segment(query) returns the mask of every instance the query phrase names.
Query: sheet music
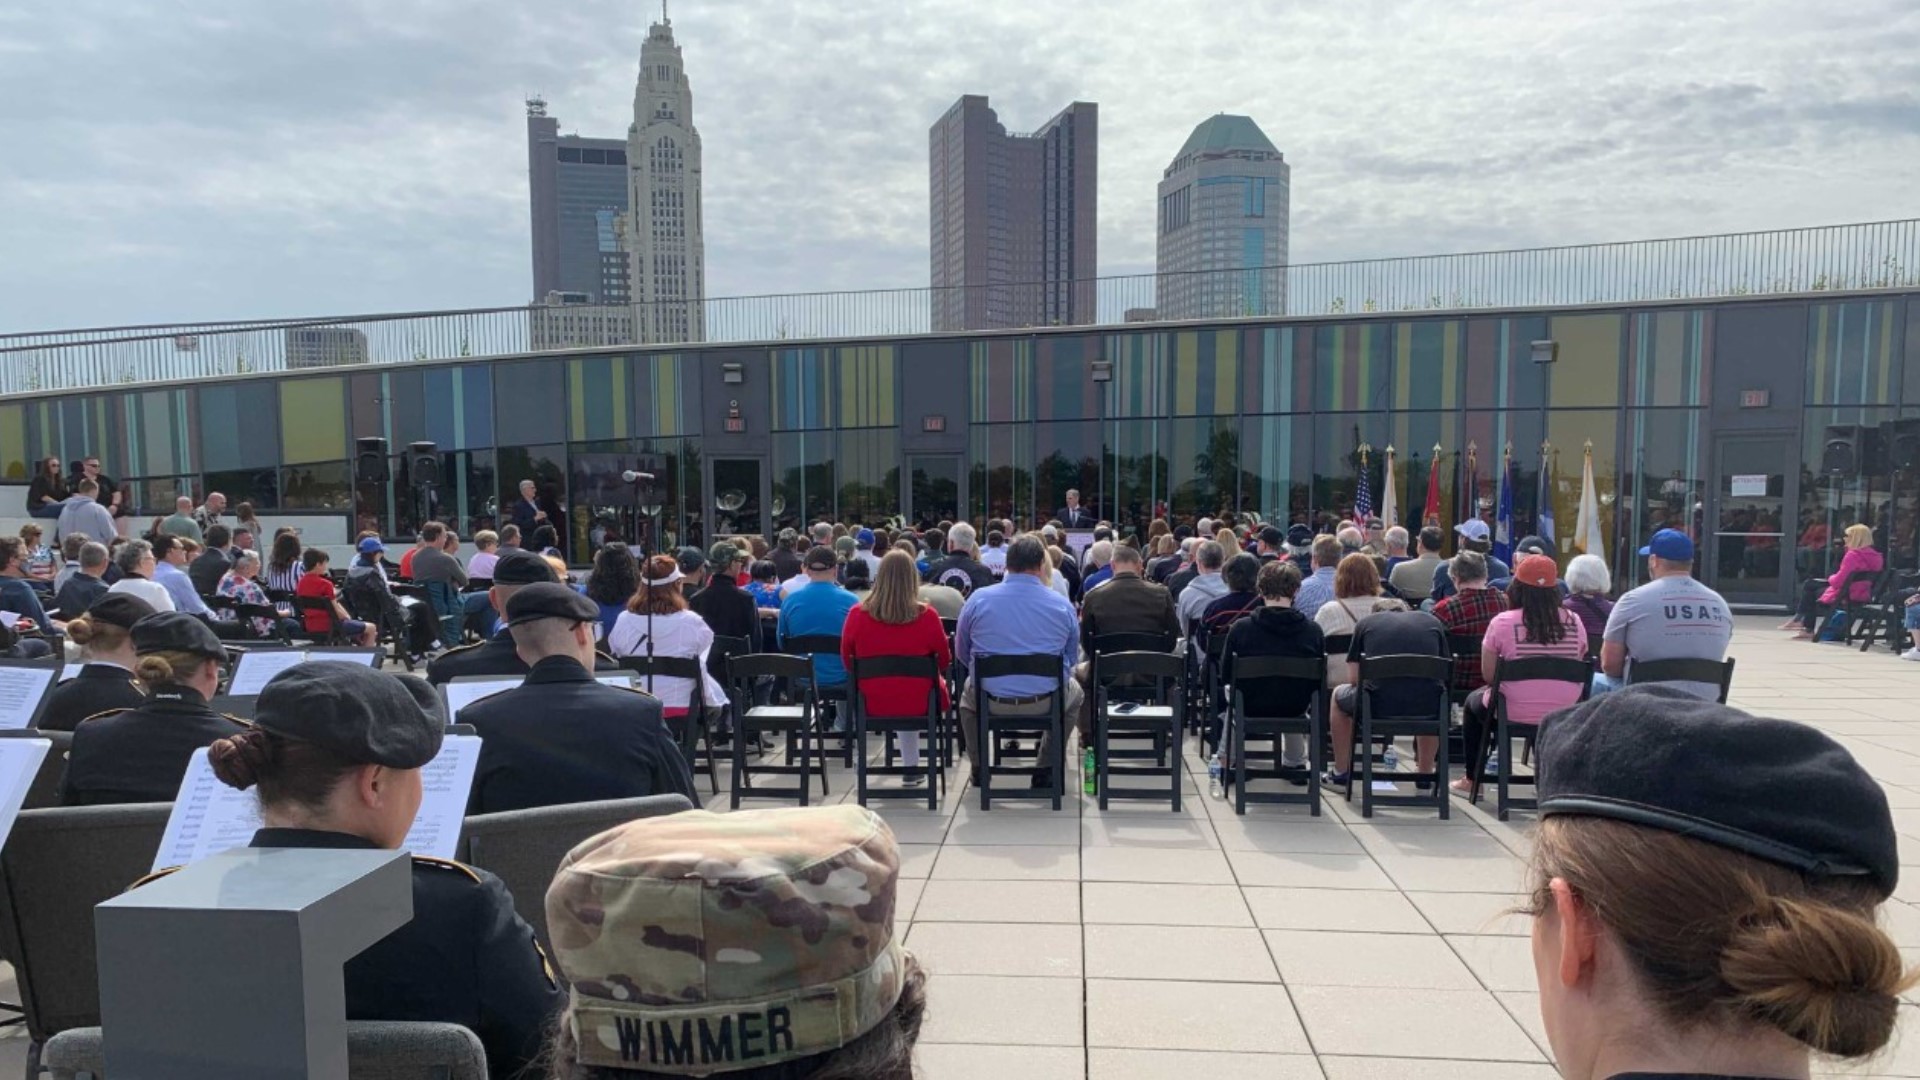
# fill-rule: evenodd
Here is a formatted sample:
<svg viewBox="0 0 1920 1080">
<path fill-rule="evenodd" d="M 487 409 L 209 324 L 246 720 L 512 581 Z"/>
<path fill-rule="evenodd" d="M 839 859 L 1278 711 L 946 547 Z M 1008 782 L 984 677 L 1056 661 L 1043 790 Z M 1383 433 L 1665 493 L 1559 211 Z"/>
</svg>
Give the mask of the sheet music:
<svg viewBox="0 0 1920 1080">
<path fill-rule="evenodd" d="M 402 847 L 410 853 L 451 860 L 456 854 L 478 760 L 481 738 L 470 735 L 449 735 L 444 740 L 441 750 L 431 762 L 421 770 L 423 797 L 419 811 Z"/>
<path fill-rule="evenodd" d="M 315 649 L 306 653 L 305 660 L 313 662 L 337 662 L 350 663 L 368 667 L 378 668 L 380 663 L 380 654 L 378 650 L 366 650 L 338 651 L 326 649 Z"/>
<path fill-rule="evenodd" d="M 242 791 L 225 785 L 214 775 L 204 747 L 192 756 L 152 868 L 156 870 L 186 865 L 233 848 L 246 846 L 262 823 L 255 790 Z M 449 859 L 455 855 L 478 757 L 480 738 L 473 736 L 448 736 L 439 754 L 421 770 L 423 801 L 403 848 L 411 853 Z"/>
<path fill-rule="evenodd" d="M 50 740 L 21 738 L 0 740 L 0 845 L 4 845 L 36 775 L 51 746 Z"/>
<path fill-rule="evenodd" d="M 250 651 L 242 655 L 236 664 L 227 692 L 231 696 L 257 696 L 272 677 L 305 661 L 308 655 L 303 649 Z"/>
<path fill-rule="evenodd" d="M 59 681 L 63 683 L 77 677 L 85 665 L 82 663 L 66 663 L 62 668 Z"/>
<path fill-rule="evenodd" d="M 0 626 L 9 627 L 15 627 L 22 623 L 30 621 L 23 615 L 12 611 L 0 610 Z"/>
<path fill-rule="evenodd" d="M 609 674 L 601 673 L 595 675 L 596 681 L 607 685 L 615 686 L 625 689 L 630 689 L 634 686 L 632 673 Z"/>
<path fill-rule="evenodd" d="M 454 681 L 443 684 L 449 723 L 457 722 L 460 711 L 475 701 L 492 694 L 519 686 L 523 679 L 513 676 L 507 676 L 496 679 L 479 679 L 472 681 Z"/>
<path fill-rule="evenodd" d="M 29 726 L 48 690 L 59 673 L 57 668 L 38 666 L 2 666 L 0 670 L 0 729 L 23 729 Z"/>
</svg>

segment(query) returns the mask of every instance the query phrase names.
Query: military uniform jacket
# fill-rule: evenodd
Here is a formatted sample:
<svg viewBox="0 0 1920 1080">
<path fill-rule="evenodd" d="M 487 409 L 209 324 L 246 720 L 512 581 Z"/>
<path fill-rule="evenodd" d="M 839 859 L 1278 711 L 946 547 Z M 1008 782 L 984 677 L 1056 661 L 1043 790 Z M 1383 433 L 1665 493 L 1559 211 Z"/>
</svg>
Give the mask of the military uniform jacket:
<svg viewBox="0 0 1920 1080">
<path fill-rule="evenodd" d="M 529 667 L 518 656 L 510 632 L 503 628 L 499 633 L 485 641 L 448 650 L 430 662 L 426 671 L 429 683 L 439 685 L 463 676 L 525 676 Z M 595 671 L 620 671 L 618 662 L 603 653 L 596 656 Z"/>
<path fill-rule="evenodd" d="M 598 683 L 577 661 L 567 657 L 549 657 L 536 664 L 520 687 L 483 698 L 462 710 L 460 721 L 474 727 L 482 742 L 467 813 L 488 813 L 578 802 L 678 793 L 698 804 L 688 763 L 664 722 L 661 703 L 651 695 Z"/>
<path fill-rule="evenodd" d="M 486 1049 L 489 1076 L 512 1078 L 540 1054 L 546 1027 L 567 1000 L 530 926 L 517 915 L 512 897 L 500 880 L 487 872 L 448 861 L 415 857 L 412 876 L 414 918 L 344 965 L 347 1019 L 457 1023 L 476 1033 Z M 250 845 L 259 848 L 376 849 L 375 844 L 359 836 L 329 831 L 268 828 L 257 831 Z"/>
<path fill-rule="evenodd" d="M 173 801 L 194 751 L 247 728 L 241 720 L 214 712 L 196 690 L 172 684 L 160 686 L 140 706 L 90 717 L 76 727 L 61 790 L 62 805 L 92 805 Z"/>
<path fill-rule="evenodd" d="M 57 686 L 51 695 L 36 727 L 42 730 L 57 731 L 74 731 L 81 721 L 95 715 L 112 711 L 137 708 L 146 703 L 146 696 L 128 669 L 106 663 L 89 663 L 72 679 Z"/>
</svg>

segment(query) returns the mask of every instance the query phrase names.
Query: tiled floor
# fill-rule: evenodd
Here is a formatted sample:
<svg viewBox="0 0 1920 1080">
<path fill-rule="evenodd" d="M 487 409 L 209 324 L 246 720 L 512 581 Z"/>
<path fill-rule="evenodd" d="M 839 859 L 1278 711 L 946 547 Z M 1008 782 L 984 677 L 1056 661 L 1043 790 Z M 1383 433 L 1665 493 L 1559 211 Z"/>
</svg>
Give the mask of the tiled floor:
<svg viewBox="0 0 1920 1080">
<path fill-rule="evenodd" d="M 1524 919 L 1503 915 L 1522 879 L 1531 815 L 1503 823 L 1457 799 L 1445 824 L 1428 811 L 1382 810 L 1370 822 L 1338 797 L 1315 819 L 1302 807 L 1258 807 L 1243 818 L 1205 795 L 1205 773 L 1188 745 L 1186 805 L 1117 804 L 1106 812 L 1078 796 L 1061 812 L 1015 799 L 982 814 L 972 791 L 951 791 L 941 810 L 886 808 L 904 852 L 896 930 L 930 969 L 931 1011 L 918 1059 L 928 1080 L 1242 1080 L 1441 1078 L 1530 1080 L 1555 1076 L 1540 1025 Z M 1902 835 L 1920 838 L 1920 663 L 1783 640 L 1767 618 L 1741 620 L 1734 704 L 1770 715 L 1804 720 L 1832 733 L 1887 785 Z M 1883 921 L 1920 962 L 1920 857 L 1902 855 L 1915 864 Z M 1918 1035 L 1847 1076 L 1920 1076 Z M 17 1037 L 0 1041 L 0 1076 L 19 1069 L 25 1044 Z M 835 799 L 847 797 L 846 776 L 833 776 Z"/>
<path fill-rule="evenodd" d="M 1503 915 L 1522 879 L 1532 815 L 1520 812 L 1505 824 L 1457 799 L 1447 824 L 1428 811 L 1380 810 L 1370 822 L 1337 797 L 1316 820 L 1302 807 L 1252 807 L 1244 819 L 1205 795 L 1205 772 L 1189 745 L 1185 806 L 1177 815 L 1162 804 L 1117 804 L 1103 814 L 1091 800 L 1077 798 L 1061 813 L 1015 799 L 983 814 L 972 791 L 950 793 L 941 811 L 884 808 L 910 854 L 907 873 L 927 879 L 903 889 L 897 927 L 931 972 L 931 1017 L 919 1059 L 928 1080 L 1160 1080 L 1321 1077 L 1349 1080 L 1414 1076 L 1522 1080 L 1555 1076 L 1538 1016 L 1525 919 Z M 1770 629 L 1777 619 L 1741 619 L 1734 704 L 1770 715 L 1802 719 L 1832 733 L 1888 784 L 1903 834 L 1920 837 L 1920 666 L 1875 653 L 1786 641 Z M 1885 921 L 1920 960 L 1918 865 Z M 1920 1076 L 1919 1037 L 1850 1075 Z"/>
</svg>

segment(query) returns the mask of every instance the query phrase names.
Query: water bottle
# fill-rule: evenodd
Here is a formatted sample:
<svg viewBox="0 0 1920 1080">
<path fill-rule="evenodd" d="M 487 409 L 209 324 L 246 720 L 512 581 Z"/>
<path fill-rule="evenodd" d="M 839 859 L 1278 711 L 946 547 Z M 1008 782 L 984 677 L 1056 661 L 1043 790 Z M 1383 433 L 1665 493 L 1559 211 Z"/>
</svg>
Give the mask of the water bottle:
<svg viewBox="0 0 1920 1080">
<path fill-rule="evenodd" d="M 1216 753 L 1210 760 L 1209 767 L 1209 795 L 1215 799 L 1224 799 L 1223 775 L 1224 767 L 1220 754 Z"/>
<path fill-rule="evenodd" d="M 1399 760 L 1395 743 L 1389 742 L 1383 754 L 1383 763 L 1385 771 L 1397 771 Z"/>
<path fill-rule="evenodd" d="M 1092 747 L 1084 749 L 1082 761 L 1083 771 L 1083 793 L 1089 796 L 1097 794 L 1097 771 L 1096 756 Z"/>
</svg>

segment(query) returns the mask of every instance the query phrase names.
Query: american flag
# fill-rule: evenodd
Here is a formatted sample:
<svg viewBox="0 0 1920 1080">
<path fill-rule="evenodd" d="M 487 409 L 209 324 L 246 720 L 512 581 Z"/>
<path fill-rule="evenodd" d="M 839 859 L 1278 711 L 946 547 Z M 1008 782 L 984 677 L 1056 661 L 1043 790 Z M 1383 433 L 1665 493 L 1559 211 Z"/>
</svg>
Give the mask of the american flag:
<svg viewBox="0 0 1920 1080">
<path fill-rule="evenodd" d="M 1373 501 L 1370 489 L 1366 456 L 1363 453 L 1360 457 L 1360 464 L 1353 510 L 1353 517 L 1362 524 L 1374 513 Z"/>
</svg>

